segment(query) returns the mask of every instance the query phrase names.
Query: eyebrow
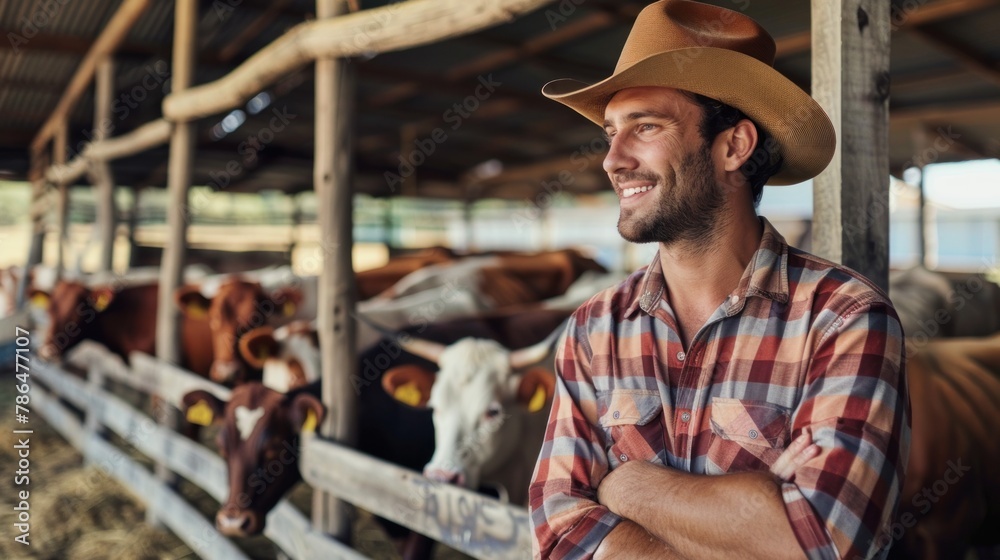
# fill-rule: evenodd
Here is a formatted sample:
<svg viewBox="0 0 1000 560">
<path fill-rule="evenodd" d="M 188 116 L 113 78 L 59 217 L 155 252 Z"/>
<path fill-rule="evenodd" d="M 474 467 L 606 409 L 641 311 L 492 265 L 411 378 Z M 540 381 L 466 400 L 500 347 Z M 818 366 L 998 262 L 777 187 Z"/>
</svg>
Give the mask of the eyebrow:
<svg viewBox="0 0 1000 560">
<path fill-rule="evenodd" d="M 657 111 L 649 110 L 644 111 L 638 111 L 630 113 L 624 117 L 625 122 L 637 120 L 644 118 L 650 117 L 663 120 L 675 120 L 675 117 Z M 603 127 L 606 128 L 613 126 L 610 120 L 605 119 Z"/>
</svg>

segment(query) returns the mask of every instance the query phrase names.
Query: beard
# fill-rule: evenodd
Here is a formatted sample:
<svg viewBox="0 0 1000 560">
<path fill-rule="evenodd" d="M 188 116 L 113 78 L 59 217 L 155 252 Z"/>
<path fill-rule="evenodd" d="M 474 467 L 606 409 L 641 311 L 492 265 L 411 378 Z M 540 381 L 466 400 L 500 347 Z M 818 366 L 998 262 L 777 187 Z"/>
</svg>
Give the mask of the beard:
<svg viewBox="0 0 1000 560">
<path fill-rule="evenodd" d="M 618 225 L 619 234 L 628 241 L 635 243 L 659 242 L 668 245 L 683 241 L 694 247 L 707 245 L 716 233 L 725 199 L 723 188 L 715 181 L 713 167 L 706 150 L 696 150 L 684 156 L 681 165 L 685 176 L 680 177 L 670 169 L 666 177 L 650 172 L 625 173 L 618 176 L 618 181 L 633 181 L 640 180 L 654 182 L 656 197 L 646 206 L 621 210 Z"/>
</svg>

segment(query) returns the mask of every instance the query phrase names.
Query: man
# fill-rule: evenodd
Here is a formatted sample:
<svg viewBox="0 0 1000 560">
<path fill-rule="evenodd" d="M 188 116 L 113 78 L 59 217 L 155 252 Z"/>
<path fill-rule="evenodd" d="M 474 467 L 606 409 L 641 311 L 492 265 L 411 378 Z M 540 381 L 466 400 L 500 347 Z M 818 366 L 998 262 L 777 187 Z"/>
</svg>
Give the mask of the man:
<svg viewBox="0 0 1000 560">
<path fill-rule="evenodd" d="M 657 258 L 622 284 L 599 294 L 575 312 L 557 357 L 558 383 L 544 444 L 529 491 L 536 558 L 867 558 L 884 556 L 908 454 L 909 428 L 900 323 L 886 295 L 857 273 L 790 247 L 755 209 L 764 183 L 793 184 L 815 176 L 830 162 L 834 148 L 834 129 L 819 105 L 772 68 L 774 41 L 756 22 L 737 12 L 686 0 L 664 0 L 648 6 L 637 18 L 612 77 L 591 86 L 563 79 L 546 85 L 542 92 L 604 127 L 611 145 L 603 165 L 620 199 L 619 233 L 630 242 L 659 242 Z"/>
</svg>

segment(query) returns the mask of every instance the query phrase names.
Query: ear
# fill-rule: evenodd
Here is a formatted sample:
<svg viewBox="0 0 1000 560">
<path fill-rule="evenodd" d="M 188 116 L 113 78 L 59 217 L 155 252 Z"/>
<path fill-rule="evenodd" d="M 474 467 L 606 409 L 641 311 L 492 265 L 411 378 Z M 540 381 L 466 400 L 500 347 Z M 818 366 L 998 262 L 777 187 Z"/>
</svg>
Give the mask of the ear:
<svg viewBox="0 0 1000 560">
<path fill-rule="evenodd" d="M 31 305 L 39 309 L 48 309 L 50 305 L 51 299 L 49 293 L 43 290 L 33 289 L 29 298 Z"/>
<path fill-rule="evenodd" d="M 202 390 L 196 390 L 185 394 L 182 398 L 181 408 L 185 415 L 186 420 L 193 424 L 204 426 L 208 426 L 215 422 L 221 421 L 224 416 L 224 412 L 226 403 L 208 391 Z"/>
<path fill-rule="evenodd" d="M 174 290 L 174 301 L 177 306 L 184 314 L 193 319 L 202 319 L 206 317 L 212 301 L 201 294 L 200 288 L 193 286 L 182 286 Z"/>
<path fill-rule="evenodd" d="M 239 342 L 239 347 L 240 353 L 244 360 L 252 367 L 258 369 L 262 369 L 267 359 L 274 356 L 278 355 L 280 349 L 277 341 L 275 340 L 272 327 L 268 326 L 263 326 L 251 330 L 240 337 Z"/>
<path fill-rule="evenodd" d="M 517 391 L 517 400 L 532 413 L 546 410 L 551 403 L 555 388 L 555 374 L 544 367 L 537 366 L 529 369 L 522 375 Z"/>
<path fill-rule="evenodd" d="M 739 172 L 740 168 L 751 158 L 759 140 L 754 124 L 749 119 L 742 119 L 732 128 L 724 132 L 721 136 L 726 141 L 726 148 L 724 154 L 724 169 L 728 172 Z"/>
<path fill-rule="evenodd" d="M 100 312 L 107 308 L 113 300 L 116 292 L 110 287 L 101 287 L 90 290 L 90 298 L 95 311 Z"/>
<path fill-rule="evenodd" d="M 382 387 L 388 394 L 398 401 L 415 408 L 426 408 L 436 376 L 434 373 L 420 366 L 414 365 L 405 365 L 389 369 L 382 377 Z"/>
<path fill-rule="evenodd" d="M 301 393 L 292 400 L 290 412 L 292 425 L 299 429 L 300 433 L 305 433 L 314 432 L 323 420 L 325 415 L 325 409 L 320 401 L 315 397 L 307 393 Z"/>
<path fill-rule="evenodd" d="M 279 306 L 282 311 L 283 316 L 290 317 L 294 315 L 301 305 L 303 298 L 301 289 L 296 287 L 289 286 L 277 289 L 271 296 L 273 301 Z"/>
</svg>

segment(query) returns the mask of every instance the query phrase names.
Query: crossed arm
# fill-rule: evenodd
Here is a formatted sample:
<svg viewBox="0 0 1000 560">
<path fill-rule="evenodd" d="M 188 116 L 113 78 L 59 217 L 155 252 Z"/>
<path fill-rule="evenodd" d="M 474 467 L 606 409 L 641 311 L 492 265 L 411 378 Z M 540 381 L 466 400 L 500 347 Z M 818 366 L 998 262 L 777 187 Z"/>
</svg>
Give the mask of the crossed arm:
<svg viewBox="0 0 1000 560">
<path fill-rule="evenodd" d="M 607 558 L 713 558 L 738 550 L 743 558 L 802 558 L 803 552 L 791 529 L 780 493 L 780 482 L 789 480 L 799 466 L 818 454 L 819 448 L 812 441 L 810 432 L 806 430 L 782 454 L 768 472 L 739 473 L 720 476 L 696 475 L 642 461 L 625 463 L 609 473 L 598 487 L 598 502 L 624 519 L 603 539 L 594 557 L 599 560 Z M 669 500 L 644 500 L 642 496 L 671 496 Z"/>
</svg>

